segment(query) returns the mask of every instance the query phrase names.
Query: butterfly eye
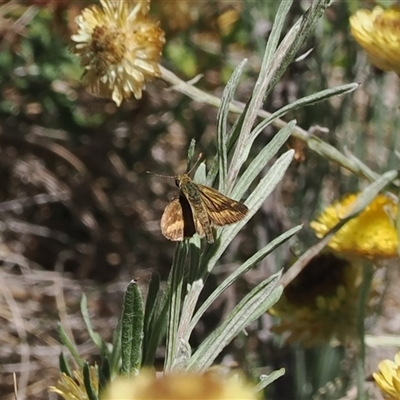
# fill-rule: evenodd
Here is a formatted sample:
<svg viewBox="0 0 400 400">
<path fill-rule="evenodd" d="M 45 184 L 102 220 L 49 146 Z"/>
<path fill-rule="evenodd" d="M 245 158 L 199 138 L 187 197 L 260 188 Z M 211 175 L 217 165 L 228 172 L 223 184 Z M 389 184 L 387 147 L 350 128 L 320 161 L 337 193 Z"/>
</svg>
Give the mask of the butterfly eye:
<svg viewBox="0 0 400 400">
<path fill-rule="evenodd" d="M 175 178 L 175 183 L 178 188 L 180 185 L 180 180 L 177 178 Z"/>
</svg>

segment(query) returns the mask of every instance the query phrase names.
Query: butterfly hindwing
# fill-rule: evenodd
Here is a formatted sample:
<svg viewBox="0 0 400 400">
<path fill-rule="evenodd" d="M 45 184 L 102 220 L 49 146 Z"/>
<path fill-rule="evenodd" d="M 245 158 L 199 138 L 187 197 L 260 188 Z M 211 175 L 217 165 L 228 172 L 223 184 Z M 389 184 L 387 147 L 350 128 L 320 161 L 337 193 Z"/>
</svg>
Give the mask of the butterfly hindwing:
<svg viewBox="0 0 400 400">
<path fill-rule="evenodd" d="M 165 209 L 161 219 L 161 233 L 168 239 L 174 241 L 181 241 L 186 237 L 191 237 L 197 232 L 200 237 L 204 236 L 204 231 L 199 222 L 194 220 L 193 214 L 190 206 L 186 198 L 182 194 L 172 199 L 168 204 Z"/>
<path fill-rule="evenodd" d="M 161 232 L 167 239 L 175 241 L 182 241 L 184 237 L 184 222 L 183 217 L 182 208 L 179 202 L 179 198 L 175 196 L 167 205 L 162 216 L 161 221 Z"/>
</svg>

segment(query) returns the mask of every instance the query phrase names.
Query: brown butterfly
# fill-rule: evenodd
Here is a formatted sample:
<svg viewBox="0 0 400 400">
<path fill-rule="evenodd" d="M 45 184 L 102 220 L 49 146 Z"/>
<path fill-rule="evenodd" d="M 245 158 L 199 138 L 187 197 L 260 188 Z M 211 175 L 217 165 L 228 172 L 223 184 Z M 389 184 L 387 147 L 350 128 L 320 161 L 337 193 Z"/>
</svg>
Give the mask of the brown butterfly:
<svg viewBox="0 0 400 400">
<path fill-rule="evenodd" d="M 175 182 L 180 190 L 180 195 L 172 199 L 165 209 L 161 219 L 161 233 L 168 239 L 174 241 L 181 241 L 186 237 L 190 237 L 197 233 L 201 237 L 205 236 L 208 243 L 215 242 L 212 230 L 212 225 L 222 226 L 234 223 L 239 221 L 245 217 L 248 211 L 247 206 L 224 195 L 215 189 L 204 185 L 194 183 L 190 177 L 188 172 L 184 174 L 175 176 Z"/>
</svg>

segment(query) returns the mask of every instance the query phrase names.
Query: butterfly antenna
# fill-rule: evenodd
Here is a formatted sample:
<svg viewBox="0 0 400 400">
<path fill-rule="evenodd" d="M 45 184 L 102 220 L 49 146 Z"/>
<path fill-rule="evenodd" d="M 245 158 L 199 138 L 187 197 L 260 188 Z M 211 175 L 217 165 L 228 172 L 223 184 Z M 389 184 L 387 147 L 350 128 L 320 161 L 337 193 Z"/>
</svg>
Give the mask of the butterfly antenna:
<svg viewBox="0 0 400 400">
<path fill-rule="evenodd" d="M 154 173 L 150 171 L 146 171 L 147 174 L 151 174 L 151 175 L 163 178 L 172 179 L 176 178 L 174 177 L 176 176 L 167 175 L 163 175 Z"/>
<path fill-rule="evenodd" d="M 195 163 L 194 164 L 187 173 L 189 176 L 191 172 L 197 167 L 201 160 L 203 156 L 203 153 L 200 153 Z"/>
</svg>

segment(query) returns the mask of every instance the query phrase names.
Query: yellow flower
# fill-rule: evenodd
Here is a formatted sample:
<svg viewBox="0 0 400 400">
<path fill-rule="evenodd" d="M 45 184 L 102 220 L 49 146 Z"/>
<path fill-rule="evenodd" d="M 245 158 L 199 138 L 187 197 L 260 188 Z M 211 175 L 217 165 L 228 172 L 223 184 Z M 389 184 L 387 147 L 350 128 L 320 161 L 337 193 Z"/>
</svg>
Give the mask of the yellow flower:
<svg viewBox="0 0 400 400">
<path fill-rule="evenodd" d="M 377 385 L 384 394 L 386 398 L 392 400 L 396 400 L 400 399 L 400 352 L 395 355 L 395 361 L 387 360 L 381 361 L 378 366 L 380 371 L 372 374 L 375 380 Z"/>
<path fill-rule="evenodd" d="M 292 343 L 302 343 L 305 347 L 320 345 L 329 342 L 333 339 L 345 344 L 357 336 L 356 326 L 357 300 L 362 277 L 362 266 L 337 257 L 331 253 L 322 253 L 312 259 L 302 271 L 285 289 L 282 296 L 278 302 L 269 312 L 280 319 L 278 323 L 272 329 L 275 333 L 284 334 L 287 342 Z"/>
<path fill-rule="evenodd" d="M 84 77 L 90 91 L 105 97 L 110 97 L 119 106 L 123 99 L 128 99 L 133 92 L 136 99 L 140 99 L 145 83 L 160 75 L 159 62 L 163 45 L 165 41 L 163 32 L 156 23 L 148 17 L 149 5 L 149 0 L 125 1 L 100 0 L 101 6 L 95 5 L 83 10 L 76 20 L 79 28 L 77 34 L 71 37 L 76 43 L 74 52 L 81 57 L 81 63 L 86 69 Z"/>
<path fill-rule="evenodd" d="M 355 14 L 350 17 L 350 22 L 351 32 L 357 42 L 362 46 L 369 56 L 371 63 L 381 70 L 388 71 L 394 71 L 400 75 L 400 6 L 393 6 L 385 10 L 381 6 L 376 6 L 372 11 L 364 9 L 358 10 Z"/>
<path fill-rule="evenodd" d="M 83 376 L 83 372 L 80 370 L 74 370 L 73 373 L 74 379 L 63 373 L 56 385 L 49 387 L 49 391 L 54 392 L 58 394 L 66 400 L 88 400 L 89 398 L 87 394 L 84 382 Z M 98 379 L 97 368 L 93 366 L 90 366 L 90 374 L 91 386 L 97 394 L 99 382 Z"/>
<path fill-rule="evenodd" d="M 225 380 L 213 373 L 207 373 L 203 375 L 188 373 L 178 373 L 157 378 L 155 374 L 148 370 L 142 370 L 139 375 L 133 378 L 118 378 L 113 381 L 106 392 L 104 398 L 108 400 L 197 400 L 255 400 L 258 398 L 250 385 L 244 382 L 237 376 L 232 376 Z"/>
<path fill-rule="evenodd" d="M 379 259 L 393 258 L 398 256 L 398 239 L 396 230 L 393 222 L 396 217 L 398 206 L 391 198 L 382 194 L 376 197 L 360 214 L 345 224 L 333 237 L 329 242 L 328 247 L 342 254 L 370 259 L 372 260 Z M 326 208 L 316 221 L 311 222 L 310 225 L 319 239 L 325 235 L 350 211 L 358 195 L 352 194 L 345 197 L 341 200 Z"/>
</svg>

